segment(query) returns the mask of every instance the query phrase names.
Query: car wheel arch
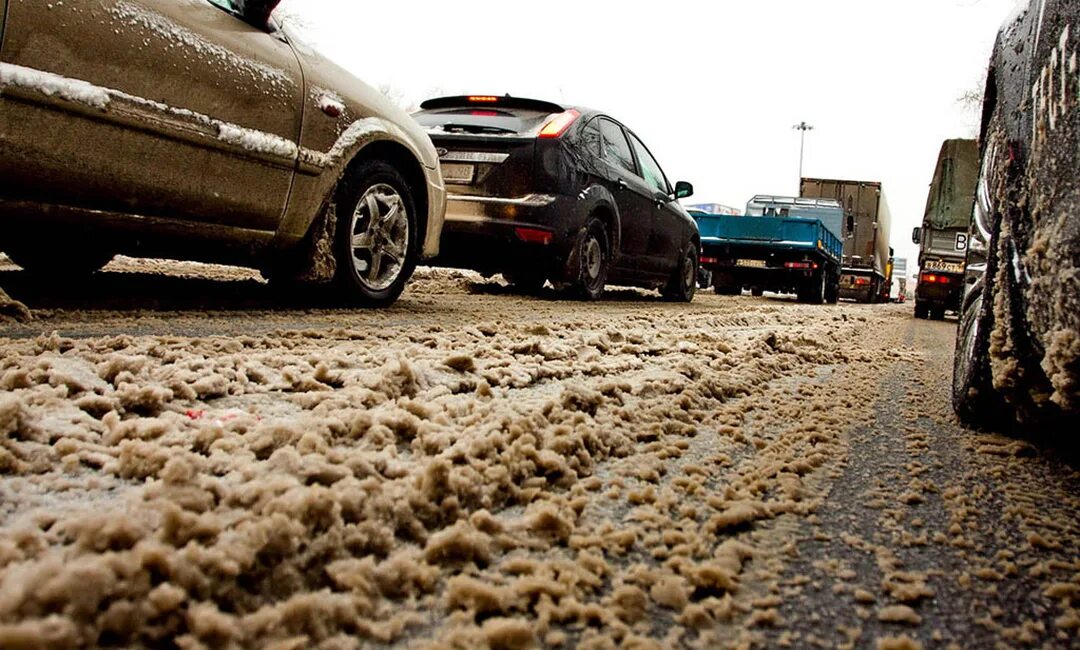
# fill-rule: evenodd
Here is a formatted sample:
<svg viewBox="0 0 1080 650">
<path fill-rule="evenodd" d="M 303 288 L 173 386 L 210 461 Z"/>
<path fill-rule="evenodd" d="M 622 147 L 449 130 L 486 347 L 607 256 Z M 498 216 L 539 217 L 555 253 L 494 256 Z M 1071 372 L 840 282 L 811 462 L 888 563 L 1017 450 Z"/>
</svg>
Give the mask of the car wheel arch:
<svg viewBox="0 0 1080 650">
<path fill-rule="evenodd" d="M 357 146 L 345 163 L 339 163 L 332 182 L 322 193 L 319 208 L 304 216 L 306 222 L 302 226 L 303 235 L 294 243 L 285 248 L 278 248 L 279 253 L 262 266 L 262 270 L 267 277 L 302 282 L 325 283 L 332 278 L 334 265 L 328 258 L 336 229 L 336 203 L 342 183 L 360 164 L 372 160 L 382 160 L 393 166 L 404 178 L 413 197 L 416 221 L 418 250 L 422 251 L 428 225 L 429 199 L 423 167 L 413 152 L 399 141 L 389 138 L 387 133 L 380 133 Z"/>
<path fill-rule="evenodd" d="M 621 220 L 618 208 L 609 190 L 602 185 L 594 184 L 583 190 L 580 196 L 586 197 L 586 201 L 581 210 L 579 218 L 575 228 L 579 230 L 585 227 L 593 217 L 598 218 L 608 230 L 610 253 L 613 260 L 618 257 L 621 246 Z"/>
<path fill-rule="evenodd" d="M 427 231 L 429 211 L 429 200 L 423 166 L 411 150 L 395 139 L 373 139 L 357 150 L 343 169 L 339 181 L 335 183 L 328 198 L 332 198 L 336 192 L 341 179 L 348 175 L 361 163 L 371 160 L 382 160 L 393 166 L 404 178 L 413 196 L 418 236 L 418 245 L 422 250 L 424 235 Z"/>
</svg>

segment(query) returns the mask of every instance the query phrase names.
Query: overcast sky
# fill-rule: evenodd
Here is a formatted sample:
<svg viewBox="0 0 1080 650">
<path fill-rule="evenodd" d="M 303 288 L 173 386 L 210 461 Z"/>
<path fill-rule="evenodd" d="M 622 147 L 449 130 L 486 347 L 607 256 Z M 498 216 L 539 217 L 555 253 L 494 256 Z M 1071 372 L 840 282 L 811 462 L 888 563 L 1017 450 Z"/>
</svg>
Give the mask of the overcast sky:
<svg viewBox="0 0 1080 650">
<path fill-rule="evenodd" d="M 428 3 L 325 0 L 283 0 L 282 9 L 303 21 L 308 39 L 325 54 L 373 86 L 387 88 L 406 107 L 434 94 L 504 93 L 583 105 L 608 112 L 639 134 L 660 161 L 670 179 L 692 181 L 697 192 L 688 202 L 718 202 L 742 208 L 753 193 L 797 194 L 799 133 L 791 127 L 804 119 L 815 128 L 806 134 L 804 176 L 882 181 L 893 218 L 892 245 L 913 267 L 918 250 L 910 241 L 910 230 L 920 222 L 938 150 L 944 138 L 976 136 L 977 108 L 958 101 L 965 92 L 980 91 L 997 29 L 1014 5 L 1014 0 L 765 0 L 708 3 L 672 0 L 651 5 L 621 2 L 527 3 L 487 0 Z"/>
</svg>

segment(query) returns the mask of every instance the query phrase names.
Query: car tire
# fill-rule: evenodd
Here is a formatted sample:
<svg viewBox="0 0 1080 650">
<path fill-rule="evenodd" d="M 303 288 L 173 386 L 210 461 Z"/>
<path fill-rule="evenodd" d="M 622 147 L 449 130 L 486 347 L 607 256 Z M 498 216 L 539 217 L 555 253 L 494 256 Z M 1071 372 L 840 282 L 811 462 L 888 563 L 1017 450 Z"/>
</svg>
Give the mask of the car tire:
<svg viewBox="0 0 1080 650">
<path fill-rule="evenodd" d="M 761 297 L 764 293 L 764 289 L 759 287 L 751 287 L 751 295 L 755 297 Z"/>
<path fill-rule="evenodd" d="M 661 294 L 665 300 L 673 302 L 691 302 L 696 292 L 699 258 L 698 247 L 692 242 L 683 253 L 667 285 L 661 290 Z"/>
<path fill-rule="evenodd" d="M 32 275 L 50 278 L 62 277 L 67 278 L 87 276 L 103 268 L 114 257 L 113 253 L 81 246 L 74 242 L 60 241 L 45 241 L 41 243 L 14 243 L 6 246 L 5 251 L 9 258 L 24 270 Z"/>
<path fill-rule="evenodd" d="M 348 301 L 367 306 L 388 306 L 400 296 L 415 267 L 417 256 L 417 222 L 412 194 L 402 175 L 390 164 L 377 160 L 365 160 L 352 167 L 339 188 L 336 199 L 337 226 L 335 238 L 335 259 L 337 264 L 335 283 Z"/>
<path fill-rule="evenodd" d="M 578 241 L 574 257 L 576 264 L 576 275 L 571 284 L 571 291 L 577 297 L 584 300 L 597 300 L 603 295 L 611 259 L 609 240 L 605 226 L 599 219 L 591 218 Z"/>
<path fill-rule="evenodd" d="M 999 209 L 1003 196 L 1007 204 L 1016 205 L 1015 197 L 1019 186 L 1019 174 L 1010 154 L 999 106 L 994 110 L 988 130 L 987 142 L 983 146 L 974 218 L 970 233 L 965 283 L 970 285 L 962 299 L 954 353 L 952 400 L 954 412 L 964 424 L 977 428 L 988 428 L 1015 420 L 1015 413 L 994 387 L 990 356 L 990 338 L 995 326 L 994 302 L 999 291 L 999 280 L 1009 274 L 999 274 L 1002 248 L 1002 222 L 1005 218 Z M 972 258 L 976 254 L 985 256 L 985 260 Z M 982 273 L 975 276 L 975 269 L 982 267 Z"/>
</svg>

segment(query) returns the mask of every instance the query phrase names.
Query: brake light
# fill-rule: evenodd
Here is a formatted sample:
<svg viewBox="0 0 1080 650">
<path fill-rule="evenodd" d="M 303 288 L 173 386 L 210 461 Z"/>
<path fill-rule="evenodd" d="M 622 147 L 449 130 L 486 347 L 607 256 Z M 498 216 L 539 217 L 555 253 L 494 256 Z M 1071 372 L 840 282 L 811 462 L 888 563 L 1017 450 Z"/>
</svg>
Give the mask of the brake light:
<svg viewBox="0 0 1080 650">
<path fill-rule="evenodd" d="M 785 262 L 784 266 L 789 269 L 811 269 L 811 263 L 807 262 Z"/>
<path fill-rule="evenodd" d="M 933 283 L 948 284 L 950 280 L 947 276 L 941 276 L 934 274 L 925 274 L 920 277 L 921 281 L 928 283 Z"/>
<path fill-rule="evenodd" d="M 469 96 L 467 100 L 471 103 L 495 103 L 500 99 L 496 96 Z"/>
<path fill-rule="evenodd" d="M 469 114 L 473 116 L 492 117 L 500 116 L 499 112 L 491 110 L 471 110 Z"/>
<path fill-rule="evenodd" d="M 865 286 L 870 284 L 870 279 L 863 277 L 857 277 L 853 279 L 855 284 L 861 286 Z"/>
<path fill-rule="evenodd" d="M 550 244 L 553 238 L 553 233 L 546 230 L 533 228 L 519 227 L 515 229 L 515 233 L 520 240 L 527 243 L 532 243 L 545 245 Z"/>
<path fill-rule="evenodd" d="M 711 257 L 701 256 L 698 261 L 702 264 L 714 264 L 718 263 L 719 259 L 715 257 Z"/>
<path fill-rule="evenodd" d="M 570 109 L 564 112 L 554 115 L 541 129 L 538 136 L 540 138 L 558 138 L 569 128 L 580 115 L 579 111 Z"/>
</svg>

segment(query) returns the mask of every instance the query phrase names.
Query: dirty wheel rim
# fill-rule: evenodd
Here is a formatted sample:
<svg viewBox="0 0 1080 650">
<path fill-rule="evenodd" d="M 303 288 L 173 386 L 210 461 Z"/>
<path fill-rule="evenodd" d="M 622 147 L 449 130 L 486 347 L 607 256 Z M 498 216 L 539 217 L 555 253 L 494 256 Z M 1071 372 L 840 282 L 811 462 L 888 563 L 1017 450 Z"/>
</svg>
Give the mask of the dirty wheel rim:
<svg viewBox="0 0 1080 650">
<path fill-rule="evenodd" d="M 687 289 L 694 287 L 696 271 L 694 263 L 694 255 L 692 251 L 688 252 L 684 262 L 683 281 L 683 287 Z"/>
<path fill-rule="evenodd" d="M 598 279 L 600 275 L 603 261 L 603 251 L 600 243 L 595 236 L 590 235 L 586 243 L 585 250 L 585 268 L 588 279 L 592 282 Z"/>
<path fill-rule="evenodd" d="M 398 191 L 388 184 L 382 183 L 371 186 L 360 198 L 351 219 L 351 253 L 354 273 L 360 282 L 373 291 L 385 290 L 397 280 L 403 270 L 408 252 L 409 228 L 408 214 L 403 200 Z"/>
</svg>

